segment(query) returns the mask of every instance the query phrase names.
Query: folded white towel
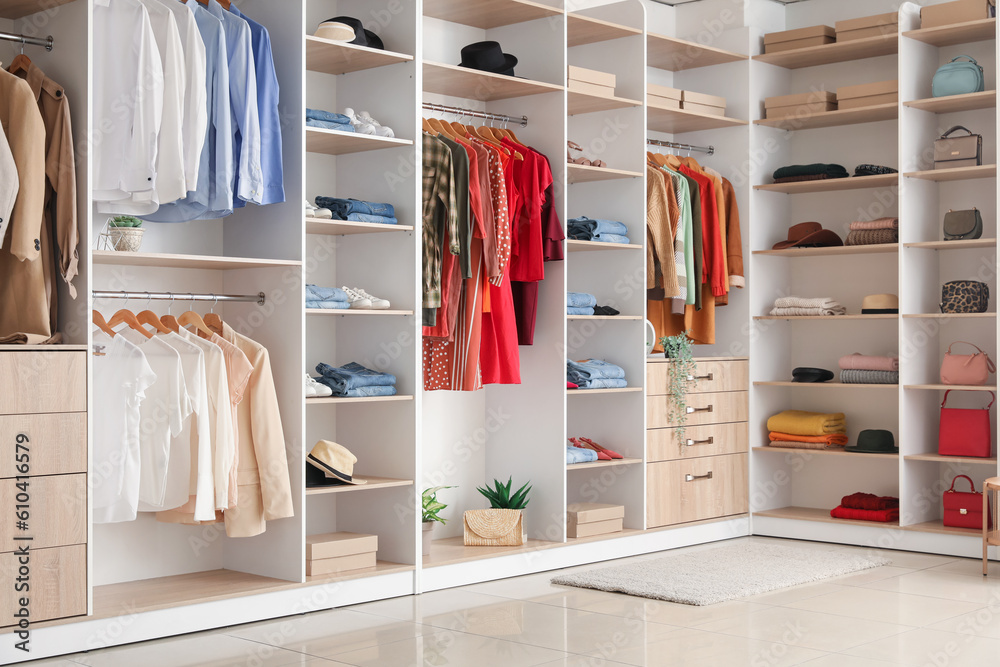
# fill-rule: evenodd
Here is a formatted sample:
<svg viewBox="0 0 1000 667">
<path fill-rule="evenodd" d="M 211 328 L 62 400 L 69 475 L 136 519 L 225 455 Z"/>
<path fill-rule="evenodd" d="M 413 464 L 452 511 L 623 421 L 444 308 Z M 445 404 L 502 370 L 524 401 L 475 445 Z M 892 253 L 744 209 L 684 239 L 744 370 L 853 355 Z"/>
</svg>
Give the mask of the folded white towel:
<svg viewBox="0 0 1000 667">
<path fill-rule="evenodd" d="M 774 306 L 776 308 L 811 308 L 834 309 L 843 308 L 840 304 L 830 297 L 812 298 L 790 296 L 776 299 Z"/>
<path fill-rule="evenodd" d="M 770 311 L 770 315 L 775 316 L 829 316 L 846 315 L 846 308 L 838 305 L 834 308 L 786 307 L 775 307 Z"/>
</svg>

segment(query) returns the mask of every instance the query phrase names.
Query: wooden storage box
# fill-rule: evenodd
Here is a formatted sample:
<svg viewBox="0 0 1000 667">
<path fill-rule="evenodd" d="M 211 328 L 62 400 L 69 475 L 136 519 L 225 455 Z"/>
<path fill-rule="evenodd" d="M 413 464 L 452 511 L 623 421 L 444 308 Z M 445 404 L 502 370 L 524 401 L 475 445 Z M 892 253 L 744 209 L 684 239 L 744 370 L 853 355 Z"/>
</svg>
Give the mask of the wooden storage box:
<svg viewBox="0 0 1000 667">
<path fill-rule="evenodd" d="M 839 42 L 876 37 L 889 34 L 894 34 L 898 32 L 898 12 L 889 13 L 835 22 L 836 34 L 836 41 Z"/>
<path fill-rule="evenodd" d="M 898 80 L 887 81 L 837 88 L 837 96 L 838 108 L 842 110 L 886 104 L 893 104 L 898 102 Z"/>
<path fill-rule="evenodd" d="M 990 7 L 995 5 L 995 0 L 958 0 L 956 1 L 921 8 L 921 28 L 931 28 L 968 22 L 990 18 Z"/>
<path fill-rule="evenodd" d="M 792 117 L 836 110 L 837 106 L 836 92 L 821 90 L 812 92 L 765 98 L 765 117 L 769 119 Z"/>
<path fill-rule="evenodd" d="M 576 81 L 601 86 L 608 87 L 614 89 L 616 85 L 617 78 L 615 74 L 570 65 L 568 68 L 568 82 Z"/>
<path fill-rule="evenodd" d="M 724 116 L 726 108 L 726 98 L 718 96 L 684 90 L 682 93 L 681 108 L 690 111 L 714 115 Z"/>
<path fill-rule="evenodd" d="M 620 532 L 623 528 L 624 506 L 620 505 L 593 503 L 574 503 L 567 506 L 567 536 L 571 538 L 578 538 Z"/>
<path fill-rule="evenodd" d="M 375 568 L 377 561 L 375 552 L 351 555 L 317 560 L 306 560 L 306 572 L 307 576 L 338 574 L 349 571 Z"/>
<path fill-rule="evenodd" d="M 615 97 L 615 88 L 575 80 L 570 80 L 567 87 L 570 92 L 575 92 L 606 97 Z"/>
<path fill-rule="evenodd" d="M 771 53 L 816 46 L 832 43 L 836 41 L 836 32 L 834 27 L 823 25 L 809 27 L 772 33 L 766 34 L 764 38 L 764 53 Z"/>
<path fill-rule="evenodd" d="M 647 84 L 647 103 L 658 108 L 675 109 L 680 109 L 683 91 L 682 90 L 655 84 Z"/>
<path fill-rule="evenodd" d="M 375 567 L 378 542 L 378 536 L 345 532 L 337 532 L 317 535 L 307 536 L 306 543 L 306 573 L 310 576 L 332 574 Z"/>
</svg>

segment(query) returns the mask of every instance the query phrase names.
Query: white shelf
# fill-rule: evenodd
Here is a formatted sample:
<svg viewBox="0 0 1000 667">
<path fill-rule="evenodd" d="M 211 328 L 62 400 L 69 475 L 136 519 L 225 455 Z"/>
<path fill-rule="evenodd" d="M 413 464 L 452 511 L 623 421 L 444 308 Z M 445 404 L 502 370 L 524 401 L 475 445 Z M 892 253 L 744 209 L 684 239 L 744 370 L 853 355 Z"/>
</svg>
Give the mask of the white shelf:
<svg viewBox="0 0 1000 667">
<path fill-rule="evenodd" d="M 415 227 L 408 225 L 357 222 L 312 218 L 306 218 L 306 233 L 318 235 L 346 235 L 399 232 L 413 232 Z"/>
<path fill-rule="evenodd" d="M 409 146 L 413 145 L 412 141 L 403 139 L 382 137 L 306 126 L 306 152 L 332 155 L 341 155 Z"/>
<path fill-rule="evenodd" d="M 631 316 L 623 315 L 609 316 L 587 315 L 567 315 L 567 320 L 572 321 L 588 321 L 605 320 L 612 321 L 616 320 L 621 321 L 641 321 L 645 319 L 640 316 Z"/>
<path fill-rule="evenodd" d="M 415 313 L 411 310 L 402 310 L 388 309 L 384 310 L 366 309 L 324 309 L 306 308 L 306 315 L 323 316 L 411 316 Z"/>
<path fill-rule="evenodd" d="M 294 260 L 281 260 L 176 254 L 93 250 L 92 255 L 94 265 L 173 268 L 182 269 L 198 269 L 227 270 L 257 268 L 290 267 L 300 266 L 301 262 Z"/>
<path fill-rule="evenodd" d="M 569 163 L 566 166 L 568 184 L 585 183 L 609 180 L 640 178 L 645 175 L 641 172 L 637 172 L 606 167 L 598 167 Z"/>
<path fill-rule="evenodd" d="M 862 320 L 866 321 L 881 320 L 898 320 L 899 314 L 847 314 L 849 315 L 827 316 L 754 316 L 754 320 L 779 320 L 802 321 L 855 321 Z"/>
<path fill-rule="evenodd" d="M 336 75 L 413 61 L 413 56 L 384 50 L 334 41 L 306 34 L 306 68 L 310 71 Z"/>
<path fill-rule="evenodd" d="M 320 487 L 306 487 L 306 496 L 335 494 L 340 493 L 348 493 L 378 490 L 388 488 L 407 486 L 411 486 L 414 484 L 413 480 L 408 480 L 367 476 L 363 475 L 355 475 L 354 479 L 361 480 L 365 480 L 366 484 L 346 484 L 334 486 Z"/>
<path fill-rule="evenodd" d="M 458 66 L 424 61 L 423 65 L 424 91 L 437 94 L 482 101 L 492 101 L 564 91 L 564 86 L 486 72 Z"/>
<path fill-rule="evenodd" d="M 997 386 L 961 385 L 931 384 L 911 384 L 909 385 L 904 385 L 904 389 L 913 390 L 946 391 L 951 390 L 993 392 L 997 392 Z"/>
<path fill-rule="evenodd" d="M 344 397 L 316 397 L 306 398 L 305 402 L 307 406 L 316 405 L 333 405 L 348 404 L 371 403 L 396 402 L 414 401 L 413 395 L 396 395 L 391 396 Z"/>
<path fill-rule="evenodd" d="M 567 395 L 578 395 L 587 394 L 591 395 L 600 394 L 618 394 L 642 392 L 644 391 L 644 387 L 625 387 L 623 388 L 609 388 L 587 389 L 567 389 Z"/>
<path fill-rule="evenodd" d="M 642 245 L 632 243 L 628 244 L 590 241 L 567 239 L 566 243 L 568 252 L 604 251 L 605 250 L 628 250 L 643 249 Z"/>
<path fill-rule="evenodd" d="M 641 464 L 644 461 L 640 458 L 624 458 L 622 459 L 613 459 L 609 461 L 605 460 L 603 461 L 599 460 L 591 462 L 572 464 L 566 464 L 566 471 L 575 471 L 591 469 Z"/>
</svg>

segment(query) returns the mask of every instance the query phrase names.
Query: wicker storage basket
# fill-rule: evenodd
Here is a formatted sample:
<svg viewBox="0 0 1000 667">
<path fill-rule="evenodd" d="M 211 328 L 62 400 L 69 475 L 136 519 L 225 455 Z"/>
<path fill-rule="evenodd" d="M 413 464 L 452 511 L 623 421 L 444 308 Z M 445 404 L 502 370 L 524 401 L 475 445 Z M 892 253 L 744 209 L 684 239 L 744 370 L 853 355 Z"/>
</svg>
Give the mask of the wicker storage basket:
<svg viewBox="0 0 1000 667">
<path fill-rule="evenodd" d="M 501 509 L 468 510 L 463 514 L 464 524 L 464 546 L 522 546 L 525 542 L 525 537 L 523 529 L 523 518 L 521 510 Z"/>
</svg>

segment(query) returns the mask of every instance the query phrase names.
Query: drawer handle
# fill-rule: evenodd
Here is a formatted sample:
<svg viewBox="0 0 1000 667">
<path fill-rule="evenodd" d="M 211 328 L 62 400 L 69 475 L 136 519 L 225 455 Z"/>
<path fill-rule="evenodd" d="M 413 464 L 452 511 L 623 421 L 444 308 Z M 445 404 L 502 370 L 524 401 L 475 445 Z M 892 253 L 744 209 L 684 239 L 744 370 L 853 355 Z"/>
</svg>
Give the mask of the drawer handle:
<svg viewBox="0 0 1000 667">
<path fill-rule="evenodd" d="M 714 444 L 714 436 L 710 436 L 709 438 L 703 440 L 699 440 L 687 439 L 685 444 L 688 446 L 698 445 L 705 444 Z"/>
<path fill-rule="evenodd" d="M 713 479 L 713 472 L 709 470 L 708 474 L 697 476 L 690 474 L 685 474 L 685 482 L 691 482 L 700 479 Z"/>
<path fill-rule="evenodd" d="M 713 381 L 714 379 L 714 372 L 699 376 L 695 375 L 688 375 L 687 378 L 688 381 L 700 380 L 704 380 Z"/>
<path fill-rule="evenodd" d="M 686 414 L 689 414 L 703 412 L 707 412 L 709 413 L 714 412 L 714 408 L 713 404 L 703 408 L 686 407 Z"/>
</svg>

